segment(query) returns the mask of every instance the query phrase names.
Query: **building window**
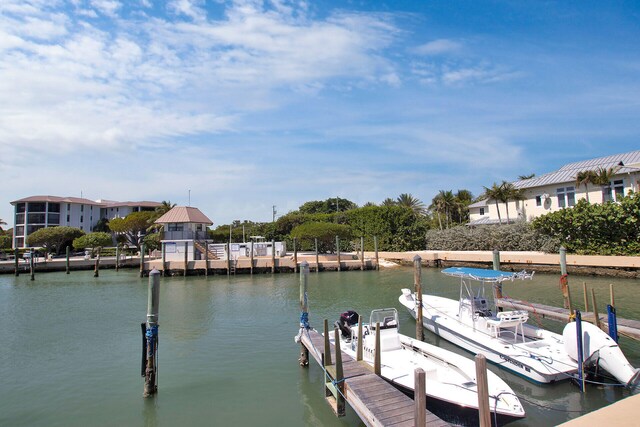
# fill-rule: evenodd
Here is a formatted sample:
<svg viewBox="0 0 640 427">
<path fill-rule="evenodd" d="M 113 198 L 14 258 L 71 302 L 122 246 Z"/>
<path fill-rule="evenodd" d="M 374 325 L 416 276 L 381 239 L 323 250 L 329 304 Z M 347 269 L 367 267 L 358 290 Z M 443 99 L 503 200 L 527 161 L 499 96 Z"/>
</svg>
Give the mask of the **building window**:
<svg viewBox="0 0 640 427">
<path fill-rule="evenodd" d="M 558 206 L 562 208 L 575 206 L 575 188 L 572 186 L 569 187 L 557 188 L 556 192 L 558 200 Z"/>
<path fill-rule="evenodd" d="M 81 224 L 83 221 L 83 217 L 81 214 L 80 219 Z"/>
<path fill-rule="evenodd" d="M 67 223 L 71 222 L 70 221 L 70 215 L 67 214 L 66 219 Z"/>
<path fill-rule="evenodd" d="M 20 225 L 22 226 L 16 226 L 15 229 L 15 234 L 18 235 L 23 235 L 24 233 L 24 225 Z"/>
<path fill-rule="evenodd" d="M 604 187 L 602 191 L 603 193 L 603 202 L 617 201 L 624 196 L 624 180 L 615 180 L 608 185 Z"/>
<path fill-rule="evenodd" d="M 183 231 L 183 224 L 181 223 L 172 223 L 168 224 L 168 231 Z"/>
<path fill-rule="evenodd" d="M 21 213 L 25 212 L 25 207 L 26 209 L 25 203 L 17 203 L 16 206 L 16 211 L 17 213 Z"/>
<path fill-rule="evenodd" d="M 81 205 L 81 212 L 84 212 L 84 205 Z"/>
<path fill-rule="evenodd" d="M 25 213 L 18 213 L 20 214 L 16 214 L 15 224 L 23 224 L 25 221 Z"/>
<path fill-rule="evenodd" d="M 541 205 L 542 207 L 542 197 L 541 195 L 537 195 L 535 198 L 536 206 L 540 207 Z"/>
<path fill-rule="evenodd" d="M 483 216 L 485 215 L 485 208 L 480 208 L 480 215 Z"/>
<path fill-rule="evenodd" d="M 28 224 L 44 224 L 45 222 L 45 214 L 43 213 L 29 213 L 28 216 L 27 220 Z"/>
<path fill-rule="evenodd" d="M 28 208 L 29 212 L 46 212 L 46 203 L 42 202 L 31 202 L 28 204 Z"/>
<path fill-rule="evenodd" d="M 60 221 L 60 214 L 58 213 L 49 213 L 47 219 L 47 223 L 50 225 L 59 225 Z"/>
<path fill-rule="evenodd" d="M 60 204 L 58 203 L 50 203 L 52 202 L 48 203 L 48 212 L 59 213 L 60 211 Z"/>
</svg>

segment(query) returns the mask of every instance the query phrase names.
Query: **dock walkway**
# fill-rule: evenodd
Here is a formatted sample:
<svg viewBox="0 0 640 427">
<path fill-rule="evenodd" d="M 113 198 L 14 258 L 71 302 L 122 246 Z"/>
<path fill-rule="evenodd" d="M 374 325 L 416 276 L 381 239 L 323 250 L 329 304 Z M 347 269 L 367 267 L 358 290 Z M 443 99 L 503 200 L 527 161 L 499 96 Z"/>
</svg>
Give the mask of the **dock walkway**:
<svg viewBox="0 0 640 427">
<path fill-rule="evenodd" d="M 344 389 L 343 393 L 346 401 L 358 415 L 366 426 L 378 426 L 411 427 L 415 425 L 415 407 L 414 400 L 405 395 L 373 372 L 372 368 L 364 362 L 358 362 L 342 351 L 344 382 Z M 322 368 L 323 364 L 324 338 L 318 331 L 308 330 L 301 337 L 302 344 L 309 350 L 309 354 Z M 430 412 L 425 407 L 427 426 L 448 426 L 450 425 Z M 331 345 L 332 360 L 335 360 L 335 347 Z M 333 366 L 329 366 L 326 371 L 330 371 Z"/>
</svg>

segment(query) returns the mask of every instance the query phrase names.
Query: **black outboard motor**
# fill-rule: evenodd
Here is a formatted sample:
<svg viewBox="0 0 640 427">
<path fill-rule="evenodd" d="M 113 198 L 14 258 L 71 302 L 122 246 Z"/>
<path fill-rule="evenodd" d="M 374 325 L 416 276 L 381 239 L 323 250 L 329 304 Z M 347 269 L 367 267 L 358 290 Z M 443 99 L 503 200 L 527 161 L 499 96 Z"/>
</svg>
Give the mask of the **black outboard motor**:
<svg viewBox="0 0 640 427">
<path fill-rule="evenodd" d="M 359 317 L 358 313 L 352 310 L 348 311 L 341 314 L 339 320 L 334 323 L 334 326 L 340 329 L 342 336 L 346 338 L 351 338 L 351 326 L 358 324 Z"/>
</svg>

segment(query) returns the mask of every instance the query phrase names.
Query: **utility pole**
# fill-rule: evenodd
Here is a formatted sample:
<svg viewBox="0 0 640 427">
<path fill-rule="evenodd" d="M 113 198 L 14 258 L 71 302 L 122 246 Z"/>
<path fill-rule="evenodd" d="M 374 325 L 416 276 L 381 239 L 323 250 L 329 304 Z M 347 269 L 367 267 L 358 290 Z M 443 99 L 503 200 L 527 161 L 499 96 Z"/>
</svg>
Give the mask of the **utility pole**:
<svg viewBox="0 0 640 427">
<path fill-rule="evenodd" d="M 273 205 L 272 208 L 272 222 L 275 222 L 275 217 L 277 213 L 276 209 L 276 205 Z"/>
</svg>

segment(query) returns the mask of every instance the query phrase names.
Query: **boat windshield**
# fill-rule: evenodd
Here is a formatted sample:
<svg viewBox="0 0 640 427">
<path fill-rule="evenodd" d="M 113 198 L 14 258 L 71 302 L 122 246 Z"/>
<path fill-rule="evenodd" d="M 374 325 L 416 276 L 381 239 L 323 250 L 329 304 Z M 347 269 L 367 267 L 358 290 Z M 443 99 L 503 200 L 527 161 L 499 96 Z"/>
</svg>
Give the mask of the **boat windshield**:
<svg viewBox="0 0 640 427">
<path fill-rule="evenodd" d="M 450 276 L 490 283 L 500 283 L 504 281 L 518 279 L 523 280 L 532 278 L 534 273 L 528 273 L 524 270 L 520 272 L 508 272 L 497 270 L 482 269 L 478 268 L 458 267 L 453 267 L 442 270 L 442 273 Z"/>
<path fill-rule="evenodd" d="M 381 329 L 396 328 L 399 326 L 397 309 L 393 308 L 387 308 L 383 309 L 379 309 L 371 311 L 370 322 L 370 327 L 375 328 L 376 323 L 380 323 Z"/>
</svg>

